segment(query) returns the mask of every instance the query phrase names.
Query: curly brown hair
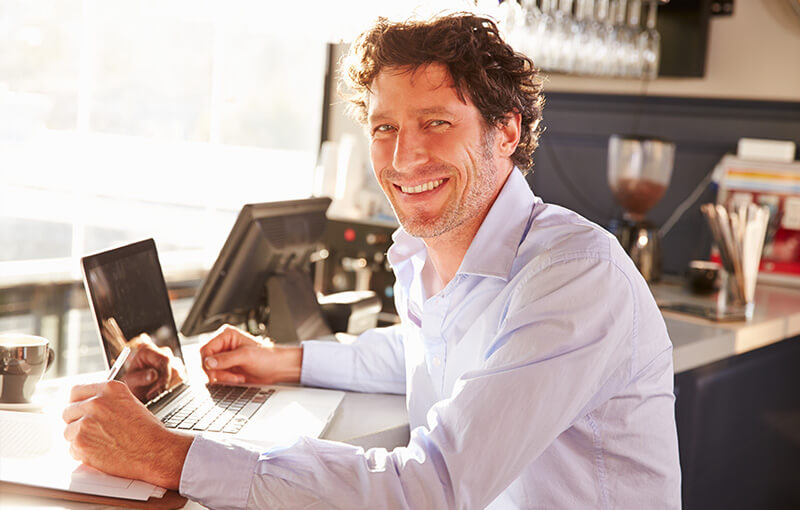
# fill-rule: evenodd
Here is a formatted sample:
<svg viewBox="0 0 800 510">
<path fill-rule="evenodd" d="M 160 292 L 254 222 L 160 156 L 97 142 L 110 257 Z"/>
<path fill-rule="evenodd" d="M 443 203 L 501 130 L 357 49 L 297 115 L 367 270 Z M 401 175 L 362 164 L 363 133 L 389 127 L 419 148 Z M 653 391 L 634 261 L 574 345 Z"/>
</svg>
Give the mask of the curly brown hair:
<svg viewBox="0 0 800 510">
<path fill-rule="evenodd" d="M 430 63 L 442 63 L 449 71 L 460 99 L 469 98 L 479 111 L 487 126 L 495 127 L 504 122 L 509 112 L 521 113 L 521 134 L 518 146 L 510 159 L 525 173 L 532 167 L 532 155 L 538 144 L 539 126 L 544 99 L 541 93 L 541 83 L 531 59 L 515 51 L 502 40 L 496 25 L 492 20 L 467 13 L 456 13 L 422 21 L 391 22 L 384 18 L 379 18 L 373 27 L 360 35 L 353 44 L 342 65 L 342 80 L 349 90 L 342 93 L 351 103 L 350 113 L 362 124 L 366 123 L 370 85 L 383 68 L 407 68 L 410 72 Z"/>
</svg>

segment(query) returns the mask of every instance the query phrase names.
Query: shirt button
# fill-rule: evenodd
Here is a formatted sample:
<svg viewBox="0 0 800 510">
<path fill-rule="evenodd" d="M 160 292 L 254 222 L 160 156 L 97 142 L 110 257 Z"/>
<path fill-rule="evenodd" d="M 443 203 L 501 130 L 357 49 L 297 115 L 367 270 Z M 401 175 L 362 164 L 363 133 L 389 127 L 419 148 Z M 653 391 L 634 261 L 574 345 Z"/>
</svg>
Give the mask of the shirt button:
<svg viewBox="0 0 800 510">
<path fill-rule="evenodd" d="M 436 366 L 440 366 L 441 364 L 441 360 L 438 356 L 433 358 L 433 364 Z"/>
</svg>

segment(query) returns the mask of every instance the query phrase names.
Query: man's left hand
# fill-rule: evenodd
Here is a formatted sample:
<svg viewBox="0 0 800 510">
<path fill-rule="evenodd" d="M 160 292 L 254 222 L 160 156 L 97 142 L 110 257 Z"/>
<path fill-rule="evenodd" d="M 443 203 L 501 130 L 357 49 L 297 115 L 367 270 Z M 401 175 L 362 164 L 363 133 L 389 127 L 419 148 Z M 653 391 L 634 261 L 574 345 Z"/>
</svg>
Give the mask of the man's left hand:
<svg viewBox="0 0 800 510">
<path fill-rule="evenodd" d="M 70 443 L 70 453 L 75 459 L 112 475 L 143 480 L 165 488 L 178 489 L 184 461 L 192 442 L 193 437 L 167 430 L 155 416 L 135 398 L 126 385 L 118 381 L 74 386 L 69 399 L 72 403 L 63 411 L 63 418 L 67 425 L 63 435 Z"/>
</svg>

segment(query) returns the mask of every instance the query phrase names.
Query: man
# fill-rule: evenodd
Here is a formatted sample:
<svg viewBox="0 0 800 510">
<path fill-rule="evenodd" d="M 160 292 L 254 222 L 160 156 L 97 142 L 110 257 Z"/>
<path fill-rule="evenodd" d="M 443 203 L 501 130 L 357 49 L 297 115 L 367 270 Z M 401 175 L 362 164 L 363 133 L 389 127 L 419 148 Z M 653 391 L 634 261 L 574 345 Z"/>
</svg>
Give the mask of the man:
<svg viewBox="0 0 800 510">
<path fill-rule="evenodd" d="M 533 195 L 520 170 L 530 168 L 541 107 L 540 88 L 531 62 L 504 43 L 492 21 L 469 15 L 453 15 L 426 22 L 389 23 L 383 19 L 354 43 L 348 73 L 356 112 L 368 129 L 374 172 L 401 224 L 388 255 L 396 275 L 396 299 L 401 325 L 366 332 L 352 345 L 308 341 L 301 347 L 275 347 L 227 327 L 200 350 L 210 380 L 265 383 L 289 381 L 361 391 L 406 392 L 411 430 L 410 445 L 390 452 L 307 438 L 285 448 L 263 452 L 168 432 L 118 383 L 75 387 L 74 404 L 65 410 L 66 434 L 76 457 L 107 472 L 144 479 L 174 489 L 211 507 L 470 508 L 679 508 L 680 477 L 673 406 L 671 345 L 663 320 L 642 277 L 611 235 L 572 212 L 543 203 Z"/>
</svg>

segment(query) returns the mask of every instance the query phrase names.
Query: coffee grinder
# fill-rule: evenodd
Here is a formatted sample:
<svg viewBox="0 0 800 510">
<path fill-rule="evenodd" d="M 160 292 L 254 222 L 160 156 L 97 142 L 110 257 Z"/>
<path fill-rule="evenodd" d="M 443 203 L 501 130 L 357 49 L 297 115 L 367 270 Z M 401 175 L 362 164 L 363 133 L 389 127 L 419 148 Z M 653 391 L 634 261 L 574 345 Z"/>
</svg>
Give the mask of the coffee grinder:
<svg viewBox="0 0 800 510">
<path fill-rule="evenodd" d="M 673 170 L 675 147 L 674 143 L 658 138 L 635 136 L 612 135 L 609 140 L 608 161 L 608 182 L 615 198 L 625 211 L 622 219 L 612 222 L 610 229 L 617 237 L 648 283 L 658 281 L 661 275 L 661 241 L 658 229 L 645 218 L 646 213 L 662 198 L 669 184 Z"/>
</svg>

